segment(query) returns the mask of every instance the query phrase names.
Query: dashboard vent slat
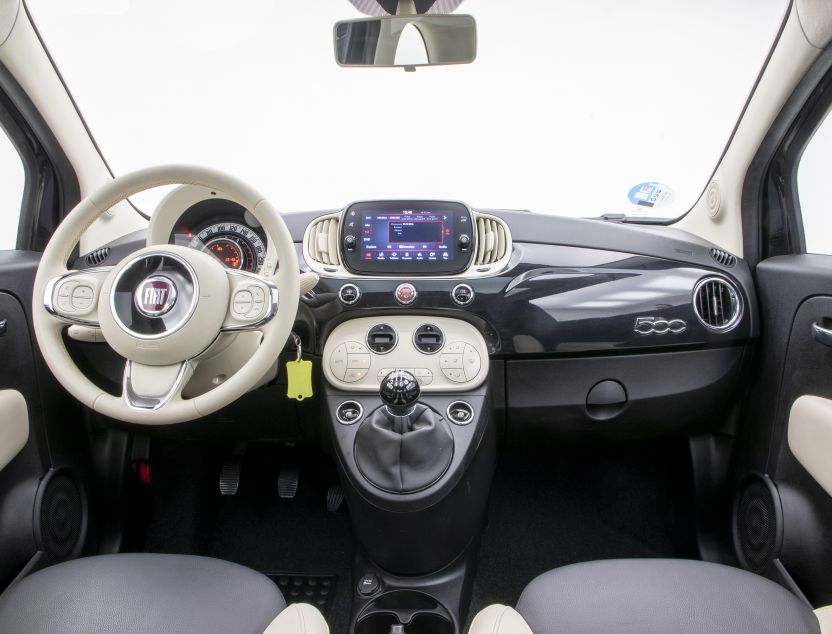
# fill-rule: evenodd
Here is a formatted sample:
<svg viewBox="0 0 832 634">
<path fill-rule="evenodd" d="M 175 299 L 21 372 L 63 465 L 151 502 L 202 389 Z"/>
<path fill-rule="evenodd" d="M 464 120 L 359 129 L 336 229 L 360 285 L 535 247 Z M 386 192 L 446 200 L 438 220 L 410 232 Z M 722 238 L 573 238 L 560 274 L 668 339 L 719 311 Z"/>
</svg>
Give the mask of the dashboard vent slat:
<svg viewBox="0 0 832 634">
<path fill-rule="evenodd" d="M 88 253 L 85 257 L 85 261 L 88 266 L 97 266 L 104 262 L 109 257 L 110 251 L 110 247 L 103 247 Z"/>
<path fill-rule="evenodd" d="M 502 221 L 491 217 L 478 216 L 476 221 L 477 231 L 477 245 L 475 261 L 475 266 L 483 266 L 493 264 L 501 260 L 507 254 L 508 242 L 506 228 Z"/>
<path fill-rule="evenodd" d="M 701 323 L 711 330 L 720 332 L 724 332 L 732 329 L 738 324 L 742 315 L 742 304 L 740 295 L 733 285 L 723 278 L 719 277 L 709 277 L 699 281 L 694 289 L 694 310 Z"/>
<path fill-rule="evenodd" d="M 710 256 L 718 263 L 726 267 L 732 267 L 736 265 L 738 259 L 732 254 L 719 248 L 710 248 Z"/>
<path fill-rule="evenodd" d="M 315 220 L 309 228 L 306 240 L 306 247 L 309 257 L 321 265 L 335 267 L 340 266 L 340 258 L 338 250 L 339 226 L 339 219 L 335 217 L 324 217 Z"/>
</svg>

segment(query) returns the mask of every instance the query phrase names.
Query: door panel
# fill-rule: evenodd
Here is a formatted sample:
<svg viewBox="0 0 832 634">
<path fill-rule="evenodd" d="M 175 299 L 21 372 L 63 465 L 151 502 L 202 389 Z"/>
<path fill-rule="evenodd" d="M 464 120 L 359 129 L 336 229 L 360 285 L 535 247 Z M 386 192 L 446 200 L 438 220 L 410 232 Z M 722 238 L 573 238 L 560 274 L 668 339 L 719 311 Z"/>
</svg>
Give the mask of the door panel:
<svg viewBox="0 0 832 634">
<path fill-rule="evenodd" d="M 31 330 L 31 294 L 40 254 L 23 251 L 0 251 L 0 320 L 6 320 L 6 331 L 0 337 L 0 390 L 19 391 L 26 403 L 29 431 L 28 439 L 20 452 L 0 472 L 0 590 L 28 565 L 37 567 L 76 555 L 80 552 L 88 533 L 88 507 L 86 491 L 88 487 L 88 451 L 78 405 L 55 381 L 38 352 Z"/>
<path fill-rule="evenodd" d="M 796 255 L 771 258 L 757 266 L 758 299 L 760 303 L 761 331 L 756 380 L 749 394 L 743 428 L 743 452 L 740 457 L 740 475 L 756 472 L 768 473 L 775 485 L 782 510 L 781 524 L 782 538 L 780 552 L 774 554 L 812 604 L 817 607 L 832 602 L 832 497 L 798 459 L 789 445 L 789 419 L 793 412 L 803 420 L 796 424 L 793 437 L 806 456 L 807 443 L 818 445 L 829 440 L 829 448 L 814 447 L 812 453 L 825 450 L 828 464 L 832 466 L 832 419 L 827 434 L 817 425 L 818 403 L 805 395 L 832 400 L 832 348 L 817 341 L 812 335 L 812 324 L 832 320 L 832 258 L 827 256 Z M 815 415 L 811 421 L 807 413 L 807 403 L 813 404 L 809 408 Z"/>
</svg>

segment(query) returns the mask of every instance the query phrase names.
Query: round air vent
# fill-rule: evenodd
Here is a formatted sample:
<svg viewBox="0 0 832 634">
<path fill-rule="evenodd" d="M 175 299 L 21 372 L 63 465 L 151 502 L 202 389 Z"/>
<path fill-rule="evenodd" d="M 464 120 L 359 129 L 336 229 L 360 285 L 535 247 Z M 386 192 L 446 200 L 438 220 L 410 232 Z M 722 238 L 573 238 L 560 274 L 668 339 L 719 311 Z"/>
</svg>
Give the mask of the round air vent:
<svg viewBox="0 0 832 634">
<path fill-rule="evenodd" d="M 771 479 L 767 475 L 751 474 L 744 480 L 735 498 L 732 521 L 735 552 L 741 564 L 747 569 L 757 572 L 763 571 L 778 556 L 782 544 L 783 532 L 782 510 L 779 494 Z"/>
<path fill-rule="evenodd" d="M 695 286 L 693 296 L 694 310 L 701 323 L 711 330 L 721 332 L 733 329 L 740 321 L 742 314 L 742 303 L 740 295 L 734 286 L 725 279 L 720 277 L 709 277 L 701 280 Z"/>
</svg>

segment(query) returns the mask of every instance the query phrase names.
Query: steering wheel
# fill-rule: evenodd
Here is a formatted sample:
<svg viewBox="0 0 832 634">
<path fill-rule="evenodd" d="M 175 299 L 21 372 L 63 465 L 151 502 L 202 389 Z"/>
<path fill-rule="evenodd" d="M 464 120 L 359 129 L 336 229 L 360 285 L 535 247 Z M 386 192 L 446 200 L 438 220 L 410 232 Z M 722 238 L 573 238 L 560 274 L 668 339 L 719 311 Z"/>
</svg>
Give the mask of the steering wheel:
<svg viewBox="0 0 832 634">
<path fill-rule="evenodd" d="M 48 366 L 63 386 L 76 398 L 98 413 L 127 422 L 153 425 L 183 422 L 205 416 L 227 405 L 249 391 L 272 367 L 288 339 L 296 316 L 299 297 L 299 268 L 293 239 L 278 211 L 259 192 L 229 175 L 207 168 L 173 165 L 144 169 L 116 178 L 79 203 L 60 224 L 45 249 L 36 275 L 32 307 L 35 335 Z M 217 190 L 252 213 L 275 246 L 279 265 L 275 274 L 262 276 L 225 268 L 216 258 L 201 251 L 152 241 L 114 266 L 82 270 L 67 270 L 68 259 L 84 231 L 113 205 L 147 189 L 172 184 L 197 185 Z M 68 323 L 99 327 L 106 342 L 125 360 L 121 397 L 109 394 L 91 382 L 71 359 L 61 335 Z M 196 367 L 221 334 L 255 330 L 261 333 L 260 346 L 237 372 L 206 393 L 187 400 L 181 393 Z"/>
</svg>

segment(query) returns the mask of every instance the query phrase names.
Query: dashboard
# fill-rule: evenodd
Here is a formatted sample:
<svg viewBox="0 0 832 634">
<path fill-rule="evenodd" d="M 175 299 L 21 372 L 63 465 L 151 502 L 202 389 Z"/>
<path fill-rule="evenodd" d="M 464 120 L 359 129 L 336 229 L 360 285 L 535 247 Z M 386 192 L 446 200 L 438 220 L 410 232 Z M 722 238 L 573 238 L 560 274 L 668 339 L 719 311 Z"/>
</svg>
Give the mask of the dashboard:
<svg viewBox="0 0 832 634">
<path fill-rule="evenodd" d="M 553 433 L 595 438 L 641 437 L 692 430 L 705 421 L 720 422 L 750 357 L 749 346 L 760 333 L 753 282 L 746 262 L 694 236 L 666 227 L 657 228 L 512 211 L 475 209 L 453 201 L 359 201 L 336 211 L 283 213 L 283 217 L 295 241 L 300 269 L 319 274 L 318 284 L 302 297 L 293 330 L 301 337 L 304 355 L 313 359 L 333 403 L 371 397 L 389 370 L 411 370 L 427 393 L 460 397 L 487 390 L 496 408 L 519 434 Z M 268 276 L 278 264 L 267 236 L 251 214 L 212 192 L 186 188 L 166 198 L 147 232 L 154 243 L 170 242 L 210 252 L 228 267 Z M 145 243 L 145 235 L 109 247 L 102 266 L 120 260 Z M 261 410 L 248 408 L 246 416 L 257 421 Z"/>
</svg>

